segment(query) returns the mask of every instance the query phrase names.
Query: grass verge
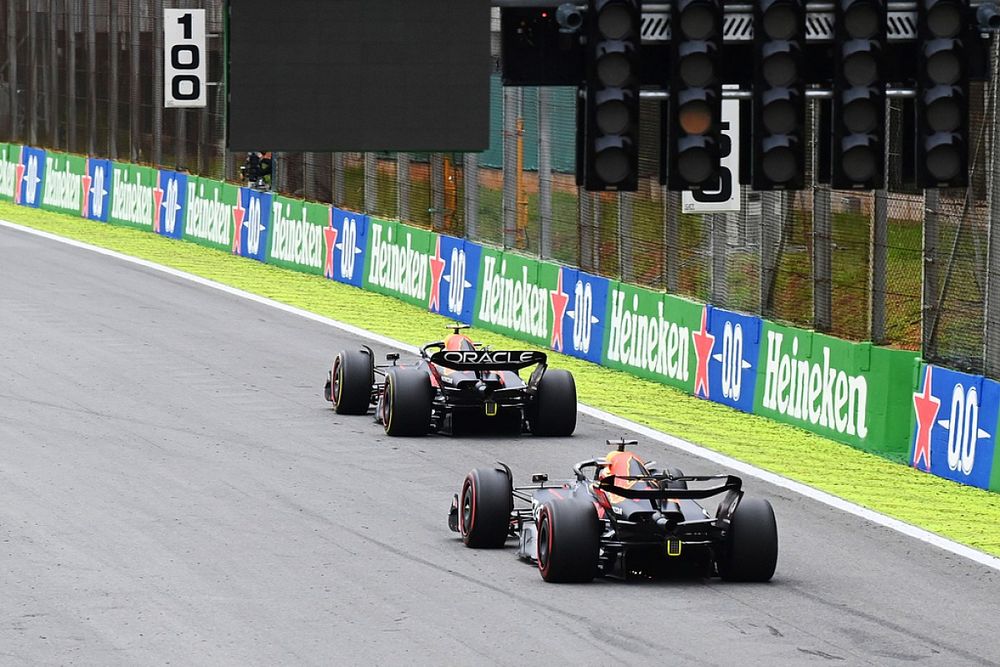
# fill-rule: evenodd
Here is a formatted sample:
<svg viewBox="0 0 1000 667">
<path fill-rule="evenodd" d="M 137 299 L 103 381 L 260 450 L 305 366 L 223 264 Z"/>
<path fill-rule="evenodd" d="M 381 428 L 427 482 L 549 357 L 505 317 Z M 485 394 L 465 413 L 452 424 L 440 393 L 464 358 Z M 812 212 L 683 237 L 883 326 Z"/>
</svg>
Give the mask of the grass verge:
<svg viewBox="0 0 1000 667">
<path fill-rule="evenodd" d="M 674 389 L 550 351 L 556 366 L 573 371 L 581 401 L 787 477 L 989 553 L 1000 557 L 1000 494 L 959 485 L 880 458 L 792 427 L 701 400 Z M 126 228 L 104 225 L 63 215 L 0 203 L 0 218 L 159 263 L 327 316 L 415 345 L 440 337 L 445 319 L 396 300 L 317 277 L 300 274 L 240 258 L 192 244 Z M 499 347 L 525 348 L 525 343 L 479 329 L 474 337 Z"/>
</svg>

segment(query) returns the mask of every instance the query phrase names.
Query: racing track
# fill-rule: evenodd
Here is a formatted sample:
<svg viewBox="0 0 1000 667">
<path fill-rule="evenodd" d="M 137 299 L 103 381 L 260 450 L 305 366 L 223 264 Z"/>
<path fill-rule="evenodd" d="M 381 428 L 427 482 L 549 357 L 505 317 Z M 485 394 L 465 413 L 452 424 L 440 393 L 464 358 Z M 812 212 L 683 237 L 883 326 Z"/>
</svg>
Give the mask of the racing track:
<svg viewBox="0 0 1000 667">
<path fill-rule="evenodd" d="M 0 228 L 0 562 L 3 602 L 0 617 L 0 664 L 177 664 L 439 664 L 644 661 L 697 664 L 998 664 L 1000 576 L 993 570 L 757 480 L 746 480 L 749 492 L 770 498 L 778 516 L 781 545 L 777 575 L 768 586 L 693 580 L 635 584 L 605 581 L 579 586 L 550 586 L 512 552 L 468 551 L 445 526 L 449 501 L 467 470 L 501 458 L 523 475 L 542 470 L 562 477 L 572 462 L 603 452 L 605 438 L 624 435 L 621 430 L 584 416 L 571 439 L 387 439 L 369 418 L 338 418 L 321 398 L 325 369 L 338 348 L 358 343 L 336 329 L 154 271 L 9 229 Z M 638 450 L 693 474 L 718 472 L 713 464 L 648 442 Z"/>
</svg>

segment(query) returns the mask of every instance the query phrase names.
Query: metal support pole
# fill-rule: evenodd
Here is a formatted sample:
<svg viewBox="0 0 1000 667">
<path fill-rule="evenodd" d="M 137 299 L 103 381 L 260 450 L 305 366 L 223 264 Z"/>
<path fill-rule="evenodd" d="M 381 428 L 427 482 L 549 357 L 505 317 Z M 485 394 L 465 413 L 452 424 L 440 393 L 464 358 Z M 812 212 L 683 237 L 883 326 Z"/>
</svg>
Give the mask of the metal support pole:
<svg viewBox="0 0 1000 667">
<path fill-rule="evenodd" d="M 345 180 L 345 155 L 341 152 L 333 153 L 333 181 L 332 185 L 333 199 L 333 203 L 338 206 L 342 206 L 345 200 L 346 189 Z"/>
<path fill-rule="evenodd" d="M 76 81 L 76 60 L 77 26 L 81 18 L 73 10 L 68 3 L 64 3 L 64 19 L 67 38 L 66 61 L 67 74 L 66 79 L 66 108 L 67 136 L 67 150 L 71 152 L 77 152 L 77 119 L 80 115 L 77 106 Z"/>
<path fill-rule="evenodd" d="M 377 204 L 377 163 L 376 154 L 372 152 L 366 152 L 364 155 L 364 199 L 365 213 L 371 214 L 376 212 Z"/>
<path fill-rule="evenodd" d="M 680 257 L 680 235 L 679 230 L 680 226 L 681 194 L 664 187 L 662 193 L 664 204 L 664 248 L 665 280 L 666 292 L 677 293 L 679 289 Z"/>
<path fill-rule="evenodd" d="M 774 291 L 776 282 L 783 221 L 783 213 L 782 192 L 763 192 L 762 197 L 762 210 L 760 228 L 760 251 L 761 265 L 760 270 L 761 290 L 760 302 L 761 316 L 768 317 L 773 314 Z"/>
<path fill-rule="evenodd" d="M 152 117 L 152 162 L 159 166 L 163 164 L 163 104 L 164 86 L 162 60 L 164 47 L 163 24 L 163 10 L 164 0 L 154 0 L 153 5 L 152 25 L 153 31 L 153 54 Z M 174 114 L 181 114 L 183 110 L 175 110 Z M 137 9 L 133 7 L 133 13 Z"/>
<path fill-rule="evenodd" d="M 538 160 L 539 194 L 540 252 L 541 258 L 552 258 L 552 182 L 553 174 L 552 169 L 550 123 L 550 90 L 545 87 L 538 87 Z"/>
<path fill-rule="evenodd" d="M 986 116 L 989 121 L 991 151 L 987 160 L 988 216 L 984 327 L 984 375 L 995 379 L 1000 378 L 1000 168 L 997 164 L 997 151 L 1000 146 L 1000 123 L 997 118 L 1000 113 L 1000 38 L 994 36 L 991 46 L 991 67 L 989 84 L 985 89 L 991 114 Z"/>
<path fill-rule="evenodd" d="M 832 225 L 831 192 L 829 186 L 816 183 L 813 186 L 813 250 L 814 259 L 813 266 L 813 322 L 815 330 L 826 332 L 832 330 Z"/>
<path fill-rule="evenodd" d="M 130 73 L 130 130 L 129 135 L 131 161 L 137 162 L 143 159 L 141 137 L 141 73 L 140 69 L 141 41 L 141 15 L 139 11 L 135 11 L 136 7 L 132 7 L 129 13 L 130 18 L 129 39 Z"/>
<path fill-rule="evenodd" d="M 88 108 L 87 112 L 88 126 L 87 151 L 89 155 L 98 155 L 97 138 L 97 84 L 96 73 L 97 67 L 96 50 L 96 8 L 97 0 L 86 0 L 87 4 L 87 87 L 88 94 L 87 98 Z M 107 149 L 106 145 L 100 147 L 100 153 L 104 153 Z"/>
<path fill-rule="evenodd" d="M 716 213 L 710 214 L 711 226 L 711 293 L 712 303 L 721 306 L 728 306 L 728 218 L 726 213 Z"/>
<path fill-rule="evenodd" d="M 109 38 L 109 75 L 108 86 L 109 90 L 108 111 L 109 136 L 108 143 L 108 158 L 118 159 L 119 105 L 119 60 L 120 50 L 119 43 L 120 39 L 118 27 L 119 0 L 109 0 L 108 12 Z"/>
<path fill-rule="evenodd" d="M 30 87 L 28 94 L 29 103 L 28 108 L 28 142 L 32 145 L 38 146 L 38 133 L 39 101 L 41 97 L 38 93 L 39 89 L 38 74 L 40 58 L 38 56 L 38 47 L 36 35 L 36 16 L 37 10 L 29 7 L 27 12 L 28 30 L 28 46 L 30 58 L 28 63 Z"/>
<path fill-rule="evenodd" d="M 58 0 L 48 0 L 48 37 L 47 46 L 44 50 L 48 67 L 48 83 L 46 87 L 47 105 L 47 133 L 49 145 L 55 148 L 66 148 L 61 142 L 59 128 L 59 108 L 58 101 L 59 83 L 58 52 L 58 25 L 55 19 Z"/>
<path fill-rule="evenodd" d="M 940 203 L 939 191 L 935 189 L 927 189 L 924 196 L 924 212 L 922 262 L 923 267 L 922 286 L 922 348 L 924 359 L 936 360 L 936 342 L 933 334 L 938 314 L 937 307 L 939 291 L 939 271 L 937 262 L 938 252 L 938 219 Z"/>
<path fill-rule="evenodd" d="M 431 221 L 433 230 L 440 233 L 444 230 L 445 210 L 445 196 L 444 189 L 445 185 L 444 166 L 444 156 L 440 153 L 432 153 L 430 156 L 430 174 L 431 196 Z"/>
<path fill-rule="evenodd" d="M 634 256 L 634 247 L 635 235 L 633 222 L 634 216 L 633 196 L 629 193 L 618 193 L 619 270 L 622 281 L 635 283 L 636 279 Z"/>
<path fill-rule="evenodd" d="M 596 268 L 591 254 L 592 244 L 591 238 L 593 231 L 591 220 L 593 216 L 594 195 L 578 187 L 579 217 L 578 233 L 579 251 L 579 264 L 582 269 L 589 272 L 595 272 Z"/>
<path fill-rule="evenodd" d="M 396 153 L 397 171 L 397 200 L 396 204 L 397 214 L 397 218 L 401 221 L 408 221 L 410 218 L 410 157 L 408 153 L 402 152 Z"/>
<path fill-rule="evenodd" d="M 465 212 L 464 218 L 465 224 L 465 237 L 474 240 L 479 238 L 478 216 L 479 212 L 479 180 L 478 153 L 466 153 L 463 158 L 464 172 L 463 176 Z"/>
<path fill-rule="evenodd" d="M 517 120 L 520 114 L 521 102 L 521 88 L 505 87 L 503 93 L 503 197 L 502 201 L 503 243 L 503 248 L 512 248 L 516 246 L 517 218 L 517 200 L 518 196 L 517 185 Z"/>
</svg>

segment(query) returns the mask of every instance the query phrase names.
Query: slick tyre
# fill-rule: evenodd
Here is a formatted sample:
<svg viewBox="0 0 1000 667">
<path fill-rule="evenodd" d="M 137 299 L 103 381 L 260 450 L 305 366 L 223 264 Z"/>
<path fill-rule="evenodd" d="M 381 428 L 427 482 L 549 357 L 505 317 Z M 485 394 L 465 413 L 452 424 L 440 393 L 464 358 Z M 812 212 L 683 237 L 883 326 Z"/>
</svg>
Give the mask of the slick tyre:
<svg viewBox="0 0 1000 667">
<path fill-rule="evenodd" d="M 560 369 L 550 369 L 545 371 L 537 386 L 535 399 L 529 411 L 529 423 L 533 434 L 543 436 L 569 436 L 574 432 L 577 418 L 577 396 L 574 378 L 570 372 Z"/>
<path fill-rule="evenodd" d="M 382 418 L 385 434 L 392 436 L 421 436 L 426 435 L 430 427 L 432 411 L 432 389 L 427 373 L 417 369 L 393 368 L 387 373 L 382 402 L 383 410 Z"/>
<path fill-rule="evenodd" d="M 508 535 L 513 505 L 513 497 L 510 479 L 505 472 L 491 468 L 477 468 L 469 473 L 463 483 L 459 501 L 459 531 L 466 546 L 473 548 L 502 548 Z"/>
<path fill-rule="evenodd" d="M 362 415 L 367 413 L 370 403 L 374 378 L 374 364 L 371 355 L 361 350 L 343 350 L 334 358 L 331 375 L 330 399 L 337 414 Z"/>
<path fill-rule="evenodd" d="M 593 503 L 574 500 L 548 501 L 539 511 L 537 522 L 537 560 L 540 573 L 545 581 L 555 583 L 580 583 L 592 581 L 598 572 L 601 528 Z"/>
<path fill-rule="evenodd" d="M 731 518 L 728 536 L 718 563 L 719 574 L 724 580 L 747 582 L 765 582 L 771 579 L 775 570 L 778 551 L 778 541 L 775 517 L 772 507 L 768 501 L 760 498 L 748 498 L 744 497 L 737 506 Z"/>
</svg>

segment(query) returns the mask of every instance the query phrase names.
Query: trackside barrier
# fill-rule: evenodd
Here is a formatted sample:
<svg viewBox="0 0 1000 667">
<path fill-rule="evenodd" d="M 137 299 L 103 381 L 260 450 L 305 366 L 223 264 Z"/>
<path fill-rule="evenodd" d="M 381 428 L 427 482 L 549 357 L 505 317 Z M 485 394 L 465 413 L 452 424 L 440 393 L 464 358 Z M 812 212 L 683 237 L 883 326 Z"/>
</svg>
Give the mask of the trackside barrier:
<svg viewBox="0 0 1000 667">
<path fill-rule="evenodd" d="M 612 280 L 566 267 L 383 219 L 181 173 L 0 143 L 0 199 L 149 231 L 392 296 L 435 313 L 681 389 L 700 398 L 780 421 L 964 484 L 1000 491 L 1000 449 L 994 445 L 1000 413 L 1000 382 L 920 363 L 917 353 L 854 343 Z"/>
</svg>

